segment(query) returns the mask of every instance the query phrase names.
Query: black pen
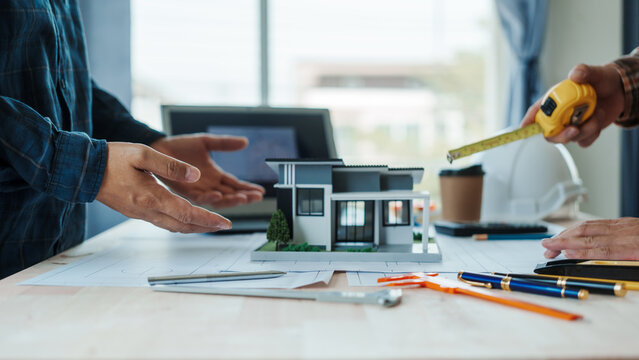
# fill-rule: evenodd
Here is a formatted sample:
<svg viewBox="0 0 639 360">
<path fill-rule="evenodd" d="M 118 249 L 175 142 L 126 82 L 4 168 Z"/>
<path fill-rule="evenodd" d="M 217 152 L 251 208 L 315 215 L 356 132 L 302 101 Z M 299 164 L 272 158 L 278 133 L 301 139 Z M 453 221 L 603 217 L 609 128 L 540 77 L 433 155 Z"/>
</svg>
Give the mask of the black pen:
<svg viewBox="0 0 639 360">
<path fill-rule="evenodd" d="M 621 297 L 625 296 L 627 290 L 625 284 L 622 282 L 617 282 L 615 283 L 591 280 L 587 280 L 573 279 L 569 277 L 562 277 L 564 276 L 554 277 L 543 276 L 528 274 L 522 274 L 500 273 L 494 272 L 491 274 L 502 276 L 506 276 L 518 279 L 527 279 L 554 285 L 557 286 L 579 288 L 585 289 L 592 293 L 611 295 Z"/>
</svg>

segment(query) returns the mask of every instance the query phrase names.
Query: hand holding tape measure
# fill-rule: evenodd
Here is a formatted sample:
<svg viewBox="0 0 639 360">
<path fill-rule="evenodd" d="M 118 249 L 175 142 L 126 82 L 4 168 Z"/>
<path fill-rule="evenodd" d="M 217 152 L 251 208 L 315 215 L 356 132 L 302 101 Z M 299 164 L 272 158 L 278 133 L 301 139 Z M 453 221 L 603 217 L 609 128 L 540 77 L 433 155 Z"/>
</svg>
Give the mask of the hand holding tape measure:
<svg viewBox="0 0 639 360">
<path fill-rule="evenodd" d="M 535 116 L 535 122 L 514 131 L 506 133 L 449 151 L 447 157 L 449 162 L 459 158 L 467 156 L 541 133 L 546 137 L 552 137 L 557 135 L 570 125 L 579 126 L 589 119 L 594 112 L 597 100 L 597 96 L 593 87 L 589 84 L 579 84 L 567 78 L 551 88 L 541 100 L 541 105 Z"/>
<path fill-rule="evenodd" d="M 569 80 L 565 80 L 551 88 L 546 95 L 530 108 L 524 118 L 521 129 L 449 151 L 447 156 L 449 161 L 511 142 L 542 133 L 552 142 L 565 143 L 571 141 L 578 142 L 580 146 L 589 146 L 598 136 L 601 130 L 617 119 L 624 109 L 624 92 L 620 76 L 616 68 L 611 64 L 600 66 L 590 66 L 581 64 L 574 67 L 569 76 Z M 548 116 L 544 111 L 550 112 Z M 553 105 L 555 109 L 551 111 Z"/>
</svg>

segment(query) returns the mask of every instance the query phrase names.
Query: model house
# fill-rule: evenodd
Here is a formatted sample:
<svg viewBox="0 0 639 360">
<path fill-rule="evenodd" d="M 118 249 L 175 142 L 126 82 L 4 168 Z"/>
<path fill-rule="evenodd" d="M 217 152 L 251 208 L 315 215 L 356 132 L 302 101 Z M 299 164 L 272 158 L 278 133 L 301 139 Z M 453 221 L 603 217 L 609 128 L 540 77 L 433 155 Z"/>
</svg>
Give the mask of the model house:
<svg viewBox="0 0 639 360">
<path fill-rule="evenodd" d="M 318 246 L 327 251 L 373 247 L 378 252 L 413 252 L 413 232 L 415 223 L 421 223 L 422 231 L 427 234 L 429 193 L 413 191 L 413 185 L 420 182 L 424 173 L 423 168 L 391 168 L 385 165 L 367 166 L 348 166 L 340 159 L 266 159 L 267 164 L 278 174 L 279 181 L 275 186 L 277 194 L 277 207 L 284 213 L 290 229 L 292 242 Z M 426 210 L 419 214 L 420 219 L 416 222 L 414 217 L 413 200 L 422 200 Z M 424 253 L 426 253 L 427 241 L 423 241 Z"/>
</svg>

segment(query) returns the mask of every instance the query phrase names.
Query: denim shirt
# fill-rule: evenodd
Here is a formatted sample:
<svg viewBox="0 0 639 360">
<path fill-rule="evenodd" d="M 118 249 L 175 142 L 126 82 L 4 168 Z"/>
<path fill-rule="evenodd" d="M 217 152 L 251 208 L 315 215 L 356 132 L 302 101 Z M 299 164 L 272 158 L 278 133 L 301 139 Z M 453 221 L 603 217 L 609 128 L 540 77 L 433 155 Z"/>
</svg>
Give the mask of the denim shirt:
<svg viewBox="0 0 639 360">
<path fill-rule="evenodd" d="M 86 210 L 84 203 L 93 201 L 99 191 L 107 159 L 107 141 L 125 141 L 149 144 L 164 135 L 134 120 L 126 109 L 113 96 L 102 90 L 92 80 L 88 66 L 83 30 L 77 2 L 73 0 L 13 0 L 0 2 L 0 279 L 82 242 L 84 238 Z"/>
</svg>

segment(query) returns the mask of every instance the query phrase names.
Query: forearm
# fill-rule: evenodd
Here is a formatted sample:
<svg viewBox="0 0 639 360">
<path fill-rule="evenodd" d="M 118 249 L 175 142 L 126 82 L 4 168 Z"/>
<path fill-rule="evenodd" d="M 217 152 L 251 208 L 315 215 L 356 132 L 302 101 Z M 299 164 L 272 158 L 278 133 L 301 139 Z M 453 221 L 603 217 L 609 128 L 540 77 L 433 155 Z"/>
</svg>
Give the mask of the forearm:
<svg viewBox="0 0 639 360">
<path fill-rule="evenodd" d="M 38 191 L 68 202 L 89 202 L 95 199 L 101 184 L 107 157 L 106 141 L 90 138 L 86 133 L 62 131 L 47 118 L 42 116 L 26 104 L 14 99 L 0 96 L 0 168 L 6 171 L 13 172 L 28 185 Z"/>
<path fill-rule="evenodd" d="M 165 134 L 152 129 L 146 125 L 135 120 L 124 106 L 113 96 L 100 88 L 93 82 L 92 92 L 93 98 L 92 110 L 93 124 L 93 137 L 101 139 L 105 139 L 109 141 L 133 142 L 148 145 L 165 136 Z"/>
<path fill-rule="evenodd" d="M 630 127 L 639 125 L 639 48 L 636 48 L 631 54 L 616 60 L 612 63 L 621 77 L 624 94 L 624 108 L 623 112 L 615 122 L 619 125 L 625 127 Z"/>
</svg>

